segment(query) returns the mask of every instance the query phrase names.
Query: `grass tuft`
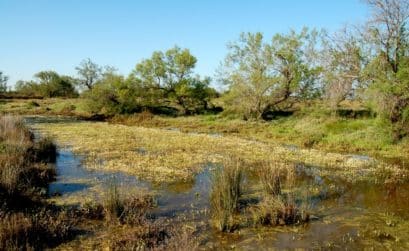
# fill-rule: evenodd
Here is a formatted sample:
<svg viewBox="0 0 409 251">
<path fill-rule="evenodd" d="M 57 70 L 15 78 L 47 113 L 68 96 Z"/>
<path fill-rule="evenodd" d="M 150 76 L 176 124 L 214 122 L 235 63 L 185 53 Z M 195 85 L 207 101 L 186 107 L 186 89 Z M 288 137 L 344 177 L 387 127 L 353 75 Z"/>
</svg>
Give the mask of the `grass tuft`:
<svg viewBox="0 0 409 251">
<path fill-rule="evenodd" d="M 223 166 L 215 170 L 213 174 L 210 201 L 212 213 L 213 223 L 214 226 L 221 231 L 232 231 L 235 226 L 233 222 L 233 215 L 237 212 L 239 199 L 242 193 L 243 171 L 241 164 L 242 161 L 238 159 L 228 159 L 223 162 Z"/>
</svg>

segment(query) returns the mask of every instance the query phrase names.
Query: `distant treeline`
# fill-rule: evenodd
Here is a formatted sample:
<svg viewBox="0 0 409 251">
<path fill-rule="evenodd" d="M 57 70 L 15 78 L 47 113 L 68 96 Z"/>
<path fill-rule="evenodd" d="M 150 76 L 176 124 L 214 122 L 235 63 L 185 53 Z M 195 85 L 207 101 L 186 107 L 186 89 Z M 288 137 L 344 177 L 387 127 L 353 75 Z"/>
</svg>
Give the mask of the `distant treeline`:
<svg viewBox="0 0 409 251">
<path fill-rule="evenodd" d="M 52 71 L 43 71 L 36 74 L 33 81 L 20 81 L 16 83 L 16 91 L 22 95 L 48 97 L 82 97 L 88 99 L 90 112 L 107 114 L 130 113 L 149 110 L 181 115 L 197 114 L 222 110 L 226 113 L 238 115 L 245 119 L 260 119 L 270 112 L 287 110 L 297 103 L 318 99 L 327 101 L 328 107 L 336 111 L 343 100 L 355 100 L 361 102 L 370 110 L 393 123 L 395 137 L 399 139 L 409 133 L 409 41 L 407 25 L 409 14 L 409 2 L 405 0 L 366 0 L 373 16 L 364 24 L 344 28 L 334 34 L 307 28 L 282 34 L 277 34 L 266 41 L 262 33 L 243 33 L 237 41 L 228 45 L 228 53 L 218 72 L 216 80 L 225 86 L 224 91 L 220 93 L 210 86 L 210 77 L 202 77 L 193 73 L 198 59 L 187 50 L 176 46 L 164 52 L 155 51 L 150 58 L 142 60 L 128 76 L 122 76 L 112 67 L 101 67 L 89 59 L 85 60 L 76 68 L 78 75 L 74 77 L 60 75 Z M 0 72 L 0 92 L 7 91 L 7 78 Z"/>
</svg>

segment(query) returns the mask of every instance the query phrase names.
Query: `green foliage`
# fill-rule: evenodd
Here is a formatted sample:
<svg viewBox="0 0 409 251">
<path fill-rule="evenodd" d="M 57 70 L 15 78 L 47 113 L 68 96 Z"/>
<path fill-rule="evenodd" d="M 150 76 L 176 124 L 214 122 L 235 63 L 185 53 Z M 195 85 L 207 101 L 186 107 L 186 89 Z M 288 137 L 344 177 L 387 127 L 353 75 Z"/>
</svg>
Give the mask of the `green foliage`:
<svg viewBox="0 0 409 251">
<path fill-rule="evenodd" d="M 19 81 L 17 82 L 15 87 L 17 92 L 23 95 L 30 96 L 53 97 L 77 97 L 78 95 L 74 87 L 75 80 L 73 78 L 66 76 L 59 76 L 56 72 L 52 71 L 42 71 L 34 75 L 37 81 L 27 81 L 29 82 Z"/>
<path fill-rule="evenodd" d="M 97 64 L 93 62 L 89 58 L 84 60 L 80 63 L 81 64 L 74 69 L 76 69 L 79 76 L 79 80 L 78 84 L 80 87 L 84 87 L 89 90 L 91 90 L 92 89 L 94 84 L 101 78 L 102 74 L 102 68 Z"/>
<path fill-rule="evenodd" d="M 241 161 L 236 159 L 231 159 L 224 162 L 222 168 L 215 170 L 212 179 L 212 188 L 210 198 L 211 207 L 214 225 L 221 231 L 230 231 L 234 229 L 233 217 L 238 208 L 238 200 L 242 194 L 243 170 Z"/>
<path fill-rule="evenodd" d="M 209 87 L 210 79 L 206 78 L 202 79 L 198 76 L 193 76 L 193 70 L 196 64 L 197 60 L 188 49 L 182 49 L 177 46 L 164 52 L 157 51 L 153 53 L 150 59 L 146 59 L 137 65 L 133 73 L 134 78 L 139 79 L 142 87 L 146 95 L 147 103 L 152 106 L 154 105 L 158 106 L 165 105 L 172 103 L 176 104 L 180 110 L 181 114 L 186 114 L 199 113 L 205 111 L 209 106 L 209 100 L 217 95 L 216 91 Z"/>
<path fill-rule="evenodd" d="M 291 104 L 290 97 L 302 99 L 306 99 L 319 96 L 319 92 L 317 79 L 321 69 L 312 62 L 316 43 L 317 32 L 304 29 L 299 33 L 292 31 L 288 34 L 277 34 L 272 38 L 271 43 L 264 43 L 262 33 L 243 33 L 237 43 L 234 43 L 229 46 L 229 53 L 226 58 L 224 66 L 221 72 L 221 79 L 228 86 L 228 90 L 226 94 L 225 101 L 229 111 L 239 113 L 245 118 L 251 118 L 260 119 L 264 113 L 273 110 L 281 109 Z"/>
<path fill-rule="evenodd" d="M 143 104 L 143 94 L 139 81 L 133 78 L 124 79 L 124 77 L 114 73 L 109 74 L 104 74 L 103 78 L 94 85 L 93 88 L 83 93 L 83 95 L 88 101 L 88 110 L 93 113 L 101 113 L 111 115 L 121 113 L 131 113 L 140 111 Z"/>
<path fill-rule="evenodd" d="M 384 117 L 389 119 L 393 126 L 393 131 L 395 140 L 399 140 L 403 137 L 409 134 L 409 129 L 407 113 L 409 106 L 409 83 L 408 79 L 409 75 L 409 38 L 407 28 L 406 20 L 409 15 L 409 2 L 394 0 L 390 2 L 385 0 L 367 1 L 373 12 L 373 19 L 369 24 L 368 35 L 373 45 L 376 49 L 373 57 L 365 70 L 365 76 L 369 86 L 368 91 L 370 104 Z"/>
<path fill-rule="evenodd" d="M 7 85 L 8 77 L 4 75 L 2 71 L 0 71 L 0 93 L 8 91 L 7 90 Z"/>
</svg>

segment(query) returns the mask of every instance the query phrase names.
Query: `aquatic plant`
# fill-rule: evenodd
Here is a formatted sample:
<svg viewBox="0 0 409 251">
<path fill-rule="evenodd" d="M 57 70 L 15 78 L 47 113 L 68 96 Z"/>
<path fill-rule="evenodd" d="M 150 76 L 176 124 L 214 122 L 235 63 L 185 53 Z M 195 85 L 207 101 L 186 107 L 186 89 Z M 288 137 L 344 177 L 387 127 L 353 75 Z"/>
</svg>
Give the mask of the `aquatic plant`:
<svg viewBox="0 0 409 251">
<path fill-rule="evenodd" d="M 281 225 L 300 224 L 309 220 L 309 215 L 306 210 L 299 207 L 296 202 L 293 190 L 295 189 L 295 168 L 294 164 L 272 161 L 265 161 L 260 163 L 256 168 L 261 183 L 264 191 L 264 195 L 260 203 L 250 208 L 250 211 L 252 215 L 253 224 L 272 225 L 272 226 Z M 283 192 L 284 188 L 287 192 Z"/>
<path fill-rule="evenodd" d="M 154 207 L 154 201 L 152 196 L 143 194 L 133 194 L 125 196 L 120 191 L 118 186 L 115 181 L 111 181 L 109 185 L 103 205 L 102 204 L 105 219 L 108 223 L 113 224 L 129 224 L 131 225 L 140 224 L 146 221 L 146 218 L 148 210 Z"/>
<path fill-rule="evenodd" d="M 230 231 L 234 229 L 233 216 L 237 210 L 239 199 L 242 193 L 243 170 L 241 164 L 241 160 L 237 159 L 227 159 L 223 162 L 223 166 L 215 170 L 212 177 L 212 184 L 210 198 L 211 209 L 212 211 L 213 225 L 221 231 Z"/>
</svg>

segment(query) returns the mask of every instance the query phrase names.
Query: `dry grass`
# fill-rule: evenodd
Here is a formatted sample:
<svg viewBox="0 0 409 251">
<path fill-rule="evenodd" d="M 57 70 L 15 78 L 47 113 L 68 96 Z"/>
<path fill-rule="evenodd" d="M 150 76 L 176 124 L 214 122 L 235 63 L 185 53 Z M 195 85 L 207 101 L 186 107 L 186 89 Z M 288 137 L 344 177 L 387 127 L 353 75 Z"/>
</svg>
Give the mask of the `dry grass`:
<svg viewBox="0 0 409 251">
<path fill-rule="evenodd" d="M 10 213 L 2 214 L 0 211 L 0 250 L 42 250 L 46 247 L 53 247 L 61 243 L 74 237 L 75 233 L 75 219 L 65 212 L 42 210 L 34 213 Z"/>
<path fill-rule="evenodd" d="M 287 187 L 291 187 L 295 177 L 294 172 L 294 165 L 289 163 L 280 162 L 274 161 L 263 161 L 256 167 L 256 171 L 261 182 L 264 190 L 265 194 L 269 196 L 277 196 L 281 195 L 282 191 L 282 187 L 283 183 L 286 183 Z"/>
<path fill-rule="evenodd" d="M 338 175 L 353 181 L 377 177 L 380 174 L 405 179 L 409 178 L 408 171 L 394 166 L 368 159 L 359 159 L 352 156 L 309 149 L 291 149 L 272 143 L 268 143 L 245 139 L 233 136 L 225 136 L 191 133 L 184 133 L 177 130 L 169 130 L 112 124 L 101 122 L 74 122 L 64 123 L 52 122 L 48 123 L 35 124 L 34 127 L 54 137 L 60 145 L 72 146 L 74 151 L 88 156 L 87 164 L 88 168 L 100 168 L 123 171 L 156 182 L 169 182 L 179 180 L 190 180 L 196 173 L 201 171 L 203 164 L 210 162 L 220 162 L 228 156 L 239 157 L 248 162 L 257 162 L 261 160 L 274 160 L 280 162 L 294 161 L 322 167 L 322 175 Z"/>
<path fill-rule="evenodd" d="M 16 193 L 22 193 L 26 190 L 30 190 L 34 187 L 44 187 L 53 179 L 54 175 L 53 169 L 48 167 L 40 162 L 47 162 L 51 159 L 55 159 L 56 154 L 56 150 L 55 146 L 50 139 L 41 140 L 37 143 L 34 143 L 33 136 L 29 130 L 24 126 L 23 122 L 20 118 L 12 116 L 0 116 L 0 186 L 7 191 L 10 196 Z"/>
<path fill-rule="evenodd" d="M 148 195 L 138 194 L 125 195 L 124 191 L 120 191 L 115 183 L 112 183 L 107 191 L 105 200 L 102 207 L 105 220 L 110 224 L 115 224 L 142 225 L 146 223 L 147 212 L 154 207 L 154 202 L 153 197 Z"/>
</svg>

